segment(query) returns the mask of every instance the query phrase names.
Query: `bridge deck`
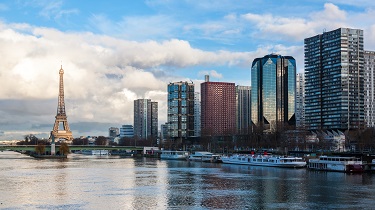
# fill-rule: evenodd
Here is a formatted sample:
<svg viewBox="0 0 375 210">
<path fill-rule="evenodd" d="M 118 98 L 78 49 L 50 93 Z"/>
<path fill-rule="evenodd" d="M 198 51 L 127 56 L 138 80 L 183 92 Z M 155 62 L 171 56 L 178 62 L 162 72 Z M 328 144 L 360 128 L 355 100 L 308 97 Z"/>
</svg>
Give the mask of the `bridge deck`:
<svg viewBox="0 0 375 210">
<path fill-rule="evenodd" d="M 70 150 L 118 150 L 122 150 L 143 151 L 144 147 L 126 146 L 105 146 L 79 145 L 69 145 Z M 0 151 L 6 150 L 19 151 L 35 151 L 35 149 L 36 145 L 0 145 Z M 50 151 L 51 147 L 50 145 L 46 145 L 45 147 L 45 151 Z M 56 145 L 56 151 L 58 151 L 59 145 Z"/>
</svg>

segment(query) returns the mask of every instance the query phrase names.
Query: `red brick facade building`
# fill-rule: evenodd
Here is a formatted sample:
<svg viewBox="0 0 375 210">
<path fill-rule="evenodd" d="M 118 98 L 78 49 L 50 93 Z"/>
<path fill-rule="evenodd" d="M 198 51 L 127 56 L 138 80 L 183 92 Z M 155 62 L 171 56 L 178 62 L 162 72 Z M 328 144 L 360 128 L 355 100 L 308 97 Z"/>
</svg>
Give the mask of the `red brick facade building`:
<svg viewBox="0 0 375 210">
<path fill-rule="evenodd" d="M 220 136 L 234 134 L 236 129 L 236 94 L 235 83 L 219 82 L 209 82 L 208 77 L 206 77 L 206 82 L 201 83 L 201 128 L 202 136 L 207 135 L 216 136 Z"/>
</svg>

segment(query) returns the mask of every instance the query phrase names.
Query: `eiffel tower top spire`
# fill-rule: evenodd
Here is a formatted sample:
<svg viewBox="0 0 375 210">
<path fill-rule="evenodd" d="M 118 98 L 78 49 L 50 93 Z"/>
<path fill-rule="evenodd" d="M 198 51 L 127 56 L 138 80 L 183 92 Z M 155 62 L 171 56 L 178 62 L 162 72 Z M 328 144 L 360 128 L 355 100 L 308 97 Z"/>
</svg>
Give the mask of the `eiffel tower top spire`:
<svg viewBox="0 0 375 210">
<path fill-rule="evenodd" d="M 64 115 L 66 116 L 65 108 L 64 95 L 64 88 L 63 79 L 64 69 L 63 71 L 62 66 L 61 64 L 61 69 L 59 71 L 60 78 L 59 93 L 58 100 L 57 115 L 63 116 Z"/>
<path fill-rule="evenodd" d="M 59 83 L 59 93 L 58 100 L 57 113 L 55 119 L 55 123 L 53 129 L 54 130 L 50 133 L 52 134 L 54 138 L 61 138 L 69 140 L 69 141 L 73 139 L 72 134 L 69 127 L 65 110 L 64 91 L 64 81 L 63 79 L 64 71 L 61 64 L 61 67 L 59 71 L 60 78 Z M 63 125 L 60 131 L 60 122 Z"/>
</svg>

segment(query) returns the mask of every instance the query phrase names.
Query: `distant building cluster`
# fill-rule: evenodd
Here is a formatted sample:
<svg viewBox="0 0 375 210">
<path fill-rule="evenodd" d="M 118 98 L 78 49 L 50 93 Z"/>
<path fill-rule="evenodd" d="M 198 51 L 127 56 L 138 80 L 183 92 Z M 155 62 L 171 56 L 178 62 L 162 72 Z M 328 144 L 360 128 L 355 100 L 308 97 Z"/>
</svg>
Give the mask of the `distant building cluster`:
<svg viewBox="0 0 375 210">
<path fill-rule="evenodd" d="M 297 73 L 296 61 L 292 56 L 275 54 L 270 54 L 260 58 L 256 58 L 249 67 L 251 74 L 251 86 L 241 86 L 234 83 L 210 81 L 209 75 L 205 75 L 205 81 L 200 84 L 200 93 L 195 91 L 195 83 L 186 81 L 172 82 L 167 85 L 167 122 L 161 125 L 158 134 L 158 103 L 147 99 L 138 99 L 134 101 L 134 125 L 124 125 L 119 129 L 109 128 L 109 136 L 134 137 L 141 139 L 153 138 L 163 142 L 180 142 L 187 141 L 194 142 L 198 138 L 209 137 L 244 136 L 252 134 L 255 128 L 260 128 L 264 131 L 276 131 L 282 127 L 288 126 L 298 130 L 306 130 L 317 136 L 323 136 L 334 140 L 342 144 L 343 132 L 355 129 L 361 129 L 375 126 L 375 51 L 364 51 L 364 44 L 363 29 L 340 28 L 335 30 L 326 32 L 304 39 L 305 73 Z"/>
</svg>

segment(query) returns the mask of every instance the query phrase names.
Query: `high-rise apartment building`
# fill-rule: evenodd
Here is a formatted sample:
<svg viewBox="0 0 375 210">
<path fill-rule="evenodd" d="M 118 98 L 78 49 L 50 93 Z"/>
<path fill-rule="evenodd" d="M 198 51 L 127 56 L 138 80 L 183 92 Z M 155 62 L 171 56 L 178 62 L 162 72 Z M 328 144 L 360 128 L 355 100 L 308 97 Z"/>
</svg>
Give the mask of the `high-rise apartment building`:
<svg viewBox="0 0 375 210">
<path fill-rule="evenodd" d="M 296 126 L 302 128 L 306 127 L 305 126 L 305 85 L 304 74 L 302 73 L 297 73 L 296 78 L 296 109 L 295 113 L 296 119 Z"/>
<path fill-rule="evenodd" d="M 209 82 L 209 75 L 206 75 L 205 82 L 201 84 L 201 131 L 202 135 L 221 136 L 234 134 L 236 129 L 236 96 L 235 85 L 234 83 L 220 82 Z"/>
<path fill-rule="evenodd" d="M 201 109 L 200 94 L 199 92 L 195 92 L 194 99 L 194 136 L 201 136 Z"/>
<path fill-rule="evenodd" d="M 304 39 L 305 65 L 305 120 L 306 124 L 310 130 L 318 130 L 335 129 L 344 130 L 362 128 L 364 124 L 364 60 L 363 31 L 359 29 L 341 28 L 328 32 Z"/>
<path fill-rule="evenodd" d="M 151 99 L 136 99 L 138 100 L 134 100 L 134 136 L 142 139 L 146 139 L 150 137 L 155 138 L 158 136 L 158 103 L 156 102 L 152 102 Z"/>
<path fill-rule="evenodd" d="M 365 68 L 364 66 L 365 75 L 364 80 L 365 78 L 365 83 L 364 87 L 365 93 L 365 120 L 367 127 L 375 127 L 375 52 L 373 51 L 364 51 L 364 56 Z"/>
<path fill-rule="evenodd" d="M 152 138 L 156 139 L 158 136 L 158 129 L 159 125 L 158 124 L 158 102 L 151 102 L 151 134 Z"/>
<path fill-rule="evenodd" d="M 114 127 L 110 127 L 109 130 L 109 137 L 113 137 L 114 138 L 118 136 L 119 134 L 119 128 Z"/>
<path fill-rule="evenodd" d="M 162 124 L 161 126 L 160 135 L 160 139 L 162 142 L 168 139 L 169 138 L 168 135 L 169 137 L 168 132 L 168 125 L 166 124 Z"/>
<path fill-rule="evenodd" d="M 251 93 L 251 114 L 252 122 L 256 125 L 262 126 L 266 129 L 277 129 L 278 125 L 287 123 L 290 125 L 295 125 L 295 106 L 296 84 L 296 63 L 294 58 L 290 56 L 283 56 L 275 54 L 265 55 L 263 58 L 257 58 L 253 61 L 251 71 L 251 82 L 252 86 Z"/>
<path fill-rule="evenodd" d="M 194 83 L 185 82 L 179 81 L 181 82 L 176 82 L 168 84 L 168 117 L 167 115 L 168 121 L 168 131 L 169 137 L 176 139 L 179 138 L 184 138 L 194 136 Z"/>
<path fill-rule="evenodd" d="M 250 105 L 251 99 L 251 87 L 249 86 L 238 86 L 240 85 L 236 86 L 236 123 L 237 133 L 240 134 L 248 134 L 250 133 L 251 121 L 251 103 Z"/>
</svg>

